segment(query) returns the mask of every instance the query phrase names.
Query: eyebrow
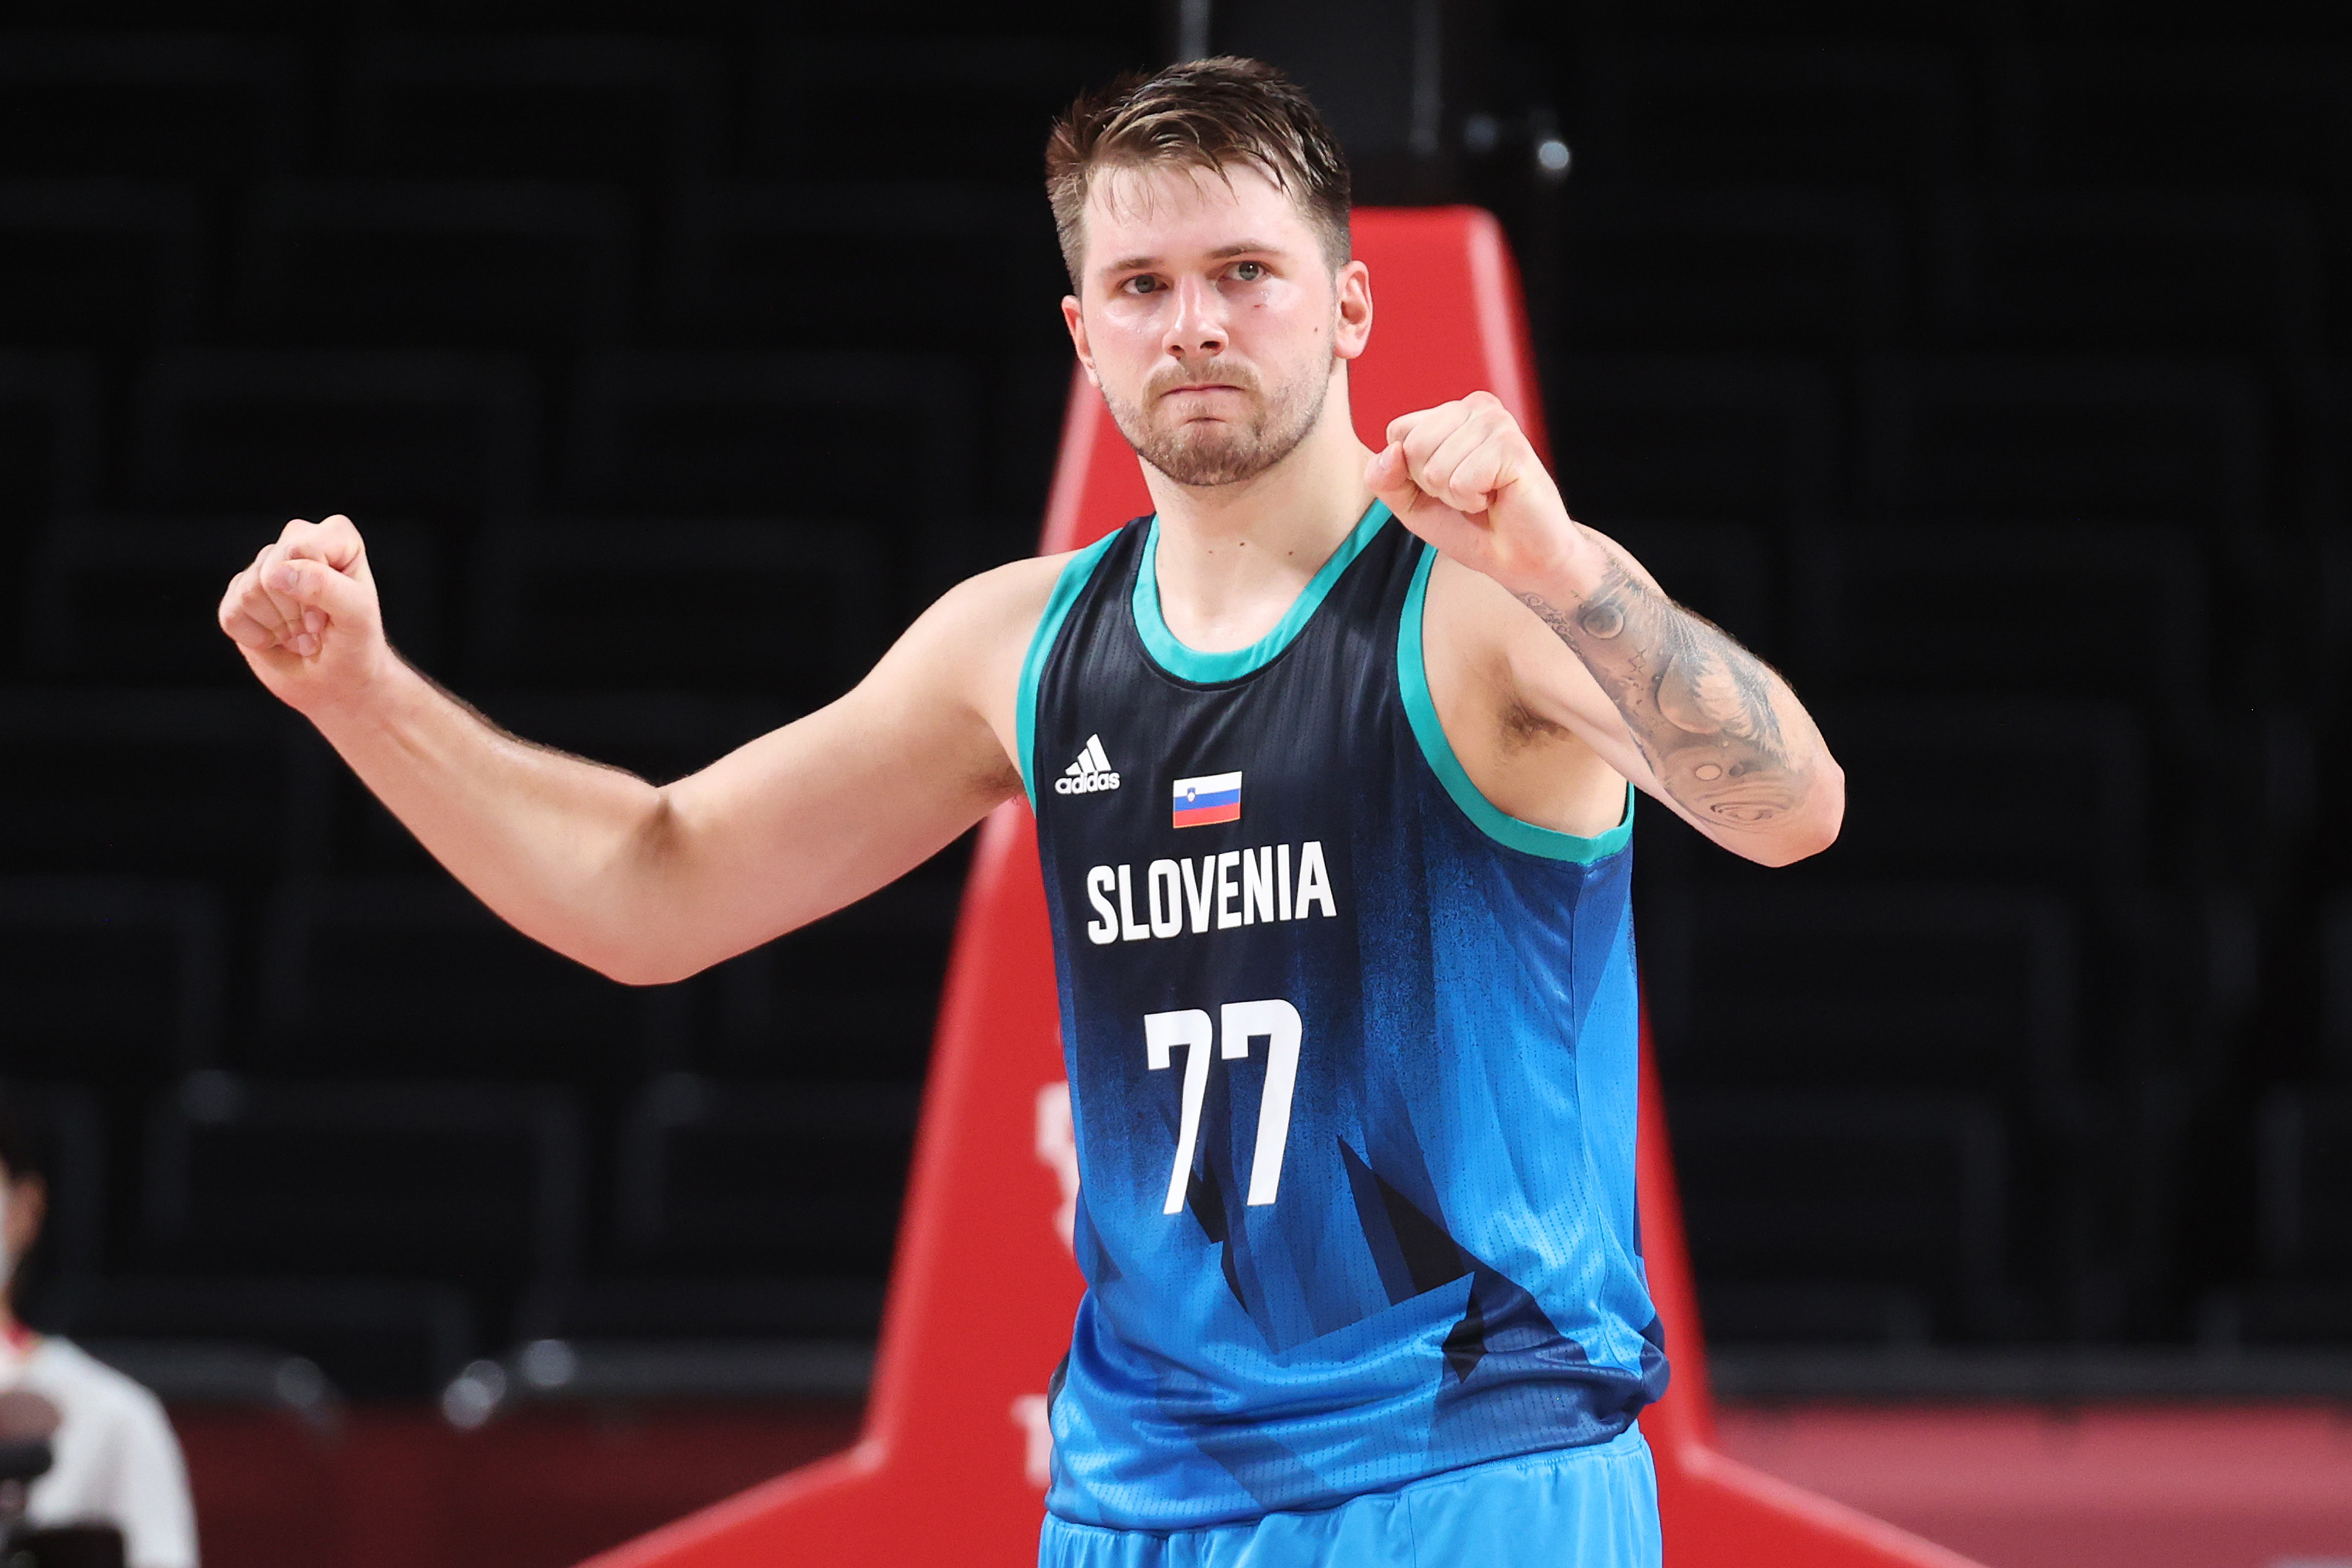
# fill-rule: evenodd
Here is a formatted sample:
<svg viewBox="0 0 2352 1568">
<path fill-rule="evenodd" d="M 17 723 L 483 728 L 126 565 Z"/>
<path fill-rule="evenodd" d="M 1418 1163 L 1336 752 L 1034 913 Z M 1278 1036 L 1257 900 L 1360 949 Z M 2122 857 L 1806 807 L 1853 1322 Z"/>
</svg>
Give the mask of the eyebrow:
<svg viewBox="0 0 2352 1568">
<path fill-rule="evenodd" d="M 1211 260 L 1223 260 L 1251 254 L 1285 255 L 1284 247 L 1272 243 L 1253 239 L 1245 239 L 1213 249 L 1208 254 Z M 1150 269 L 1161 264 L 1161 257 L 1144 255 L 1120 258 L 1100 269 L 1103 275 Z"/>
</svg>

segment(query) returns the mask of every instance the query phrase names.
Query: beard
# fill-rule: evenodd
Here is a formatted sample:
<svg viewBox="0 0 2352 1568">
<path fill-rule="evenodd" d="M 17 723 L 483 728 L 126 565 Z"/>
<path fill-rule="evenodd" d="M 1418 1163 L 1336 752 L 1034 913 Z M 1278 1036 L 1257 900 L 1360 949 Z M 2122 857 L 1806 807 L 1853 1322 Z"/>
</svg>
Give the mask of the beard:
<svg viewBox="0 0 2352 1568">
<path fill-rule="evenodd" d="M 1286 457 L 1303 440 L 1320 417 L 1328 386 L 1328 359 L 1319 372 L 1311 368 L 1267 394 L 1255 371 L 1235 362 L 1213 358 L 1204 363 L 1168 365 L 1147 381 L 1141 404 L 1131 403 L 1104 388 L 1105 402 L 1120 433 L 1143 460 L 1179 484 L 1201 488 L 1225 486 L 1254 478 Z M 1177 418 L 1164 402 L 1165 394 L 1174 387 L 1211 381 L 1238 388 L 1252 405 L 1241 418 Z"/>
</svg>

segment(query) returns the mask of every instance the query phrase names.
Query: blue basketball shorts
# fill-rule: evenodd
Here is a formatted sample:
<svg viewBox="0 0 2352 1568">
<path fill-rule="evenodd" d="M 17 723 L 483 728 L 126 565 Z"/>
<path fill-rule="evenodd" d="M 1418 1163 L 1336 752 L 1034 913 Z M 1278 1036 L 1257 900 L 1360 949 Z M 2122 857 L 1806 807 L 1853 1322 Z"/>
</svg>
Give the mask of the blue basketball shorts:
<svg viewBox="0 0 2352 1568">
<path fill-rule="evenodd" d="M 1660 1568 L 1661 1552 L 1654 1472 L 1649 1451 L 1636 1427 L 1606 1443 L 1504 1459 L 1431 1477 L 1390 1492 L 1368 1495 L 1318 1511 L 1269 1514 L 1255 1521 L 1179 1531 L 1125 1531 L 1075 1524 L 1047 1515 L 1040 1540 L 1039 1568 Z"/>
</svg>

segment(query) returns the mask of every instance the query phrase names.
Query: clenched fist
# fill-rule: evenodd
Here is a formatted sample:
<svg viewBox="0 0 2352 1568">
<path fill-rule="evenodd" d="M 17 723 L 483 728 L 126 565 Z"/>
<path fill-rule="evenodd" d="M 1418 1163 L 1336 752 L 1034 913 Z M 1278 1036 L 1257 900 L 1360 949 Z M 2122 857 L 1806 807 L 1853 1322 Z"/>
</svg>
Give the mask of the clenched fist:
<svg viewBox="0 0 2352 1568">
<path fill-rule="evenodd" d="M 377 594 L 360 532 L 348 517 L 337 514 L 317 524 L 295 519 L 230 582 L 217 612 L 221 627 L 236 643 L 255 674 L 272 693 L 299 711 L 312 713 L 355 697 L 380 675 L 393 657 L 383 631 Z"/>
<path fill-rule="evenodd" d="M 1518 593 L 1556 591 L 1563 582 L 1588 589 L 1606 565 L 1606 552 L 1570 517 L 1559 490 L 1515 417 L 1494 394 L 1479 391 L 1455 402 L 1401 416 L 1387 427 L 1388 444 L 1369 462 L 1366 484 L 1409 528 L 1456 560 Z"/>
</svg>

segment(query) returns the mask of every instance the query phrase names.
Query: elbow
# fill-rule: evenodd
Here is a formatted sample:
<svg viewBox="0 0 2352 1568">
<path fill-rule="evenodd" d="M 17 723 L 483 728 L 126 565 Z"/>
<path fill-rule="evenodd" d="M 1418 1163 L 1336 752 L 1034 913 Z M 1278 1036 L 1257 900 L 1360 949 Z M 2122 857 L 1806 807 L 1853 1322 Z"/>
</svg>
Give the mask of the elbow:
<svg viewBox="0 0 2352 1568">
<path fill-rule="evenodd" d="M 1784 867 L 1822 853 L 1834 844 L 1842 829 L 1845 800 L 1843 771 L 1832 761 L 1826 761 L 1798 810 L 1790 816 L 1776 831 L 1744 847 L 1749 860 L 1772 868 Z"/>
</svg>

